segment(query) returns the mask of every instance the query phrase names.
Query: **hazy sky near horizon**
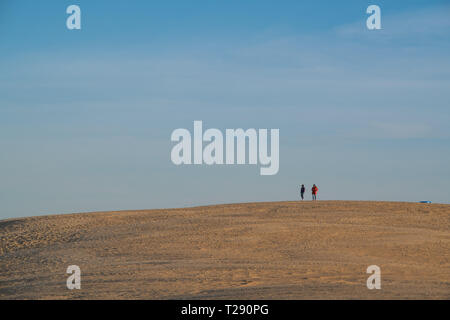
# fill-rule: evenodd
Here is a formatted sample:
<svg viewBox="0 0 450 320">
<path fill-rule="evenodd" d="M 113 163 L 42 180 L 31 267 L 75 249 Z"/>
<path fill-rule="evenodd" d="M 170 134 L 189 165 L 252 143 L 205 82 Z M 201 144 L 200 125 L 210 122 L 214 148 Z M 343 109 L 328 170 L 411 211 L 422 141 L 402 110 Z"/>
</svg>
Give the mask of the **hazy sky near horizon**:
<svg viewBox="0 0 450 320">
<path fill-rule="evenodd" d="M 450 6 L 447 1 L 212 1 L 91 1 L 50 1 L 0 0 L 0 219 L 45 214 L 108 210 L 143 209 L 237 202 L 297 200 L 300 184 L 319 185 L 319 199 L 450 202 Z M 202 120 L 205 128 L 280 128 L 280 170 L 276 176 L 259 176 L 259 166 L 175 166 L 170 159 L 172 130 L 185 127 L 192 132 L 194 120 Z M 381 6 L 382 30 L 369 31 L 366 27 L 366 9 L 371 3 Z M 72 4 L 80 5 L 82 12 L 82 29 L 70 31 L 66 28 L 66 8 Z"/>
</svg>

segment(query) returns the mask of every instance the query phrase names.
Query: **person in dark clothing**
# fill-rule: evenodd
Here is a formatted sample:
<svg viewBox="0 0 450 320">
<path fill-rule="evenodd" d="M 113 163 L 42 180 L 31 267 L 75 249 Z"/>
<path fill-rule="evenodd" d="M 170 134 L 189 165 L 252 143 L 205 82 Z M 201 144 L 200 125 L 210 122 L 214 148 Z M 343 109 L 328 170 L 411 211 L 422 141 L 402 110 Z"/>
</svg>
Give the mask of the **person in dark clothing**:
<svg viewBox="0 0 450 320">
<path fill-rule="evenodd" d="M 306 189 L 305 188 L 304 184 L 303 183 L 300 190 L 301 200 L 304 200 L 304 194 Z"/>
</svg>

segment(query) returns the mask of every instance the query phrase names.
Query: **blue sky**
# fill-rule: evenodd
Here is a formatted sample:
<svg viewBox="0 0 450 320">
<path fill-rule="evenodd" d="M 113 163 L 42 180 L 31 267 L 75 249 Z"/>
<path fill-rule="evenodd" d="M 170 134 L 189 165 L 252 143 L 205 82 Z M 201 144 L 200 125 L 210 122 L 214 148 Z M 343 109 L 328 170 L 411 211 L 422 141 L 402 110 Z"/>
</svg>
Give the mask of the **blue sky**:
<svg viewBox="0 0 450 320">
<path fill-rule="evenodd" d="M 217 203 L 298 199 L 298 184 L 319 185 L 321 199 L 385 200 L 450 202 L 450 89 L 450 6 L 444 1 L 249 1 L 47 1 L 1 0 L 0 5 L 0 218 L 87 211 L 177 207 Z M 171 132 L 178 127 L 192 129 L 194 120 L 202 120 L 206 128 L 280 128 L 280 172 L 275 176 L 260 176 L 257 166 L 174 166 L 170 160 Z M 82 31 L 69 31 L 66 27 L 66 7 L 72 4 L 80 5 L 82 12 Z M 365 26 L 369 4 L 378 4 L 382 11 L 382 30 L 368 31 Z"/>
</svg>

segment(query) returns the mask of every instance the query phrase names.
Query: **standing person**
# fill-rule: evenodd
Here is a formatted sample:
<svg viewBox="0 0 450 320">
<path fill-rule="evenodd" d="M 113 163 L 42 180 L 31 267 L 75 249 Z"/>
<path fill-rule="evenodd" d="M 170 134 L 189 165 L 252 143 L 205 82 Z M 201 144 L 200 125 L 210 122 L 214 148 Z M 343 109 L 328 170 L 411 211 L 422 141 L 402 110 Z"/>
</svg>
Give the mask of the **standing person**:
<svg viewBox="0 0 450 320">
<path fill-rule="evenodd" d="M 304 184 L 302 184 L 300 192 L 301 196 L 301 200 L 304 200 L 305 187 Z"/>
<path fill-rule="evenodd" d="M 318 187 L 314 184 L 312 188 L 312 200 L 317 200 L 316 195 L 317 197 Z"/>
</svg>

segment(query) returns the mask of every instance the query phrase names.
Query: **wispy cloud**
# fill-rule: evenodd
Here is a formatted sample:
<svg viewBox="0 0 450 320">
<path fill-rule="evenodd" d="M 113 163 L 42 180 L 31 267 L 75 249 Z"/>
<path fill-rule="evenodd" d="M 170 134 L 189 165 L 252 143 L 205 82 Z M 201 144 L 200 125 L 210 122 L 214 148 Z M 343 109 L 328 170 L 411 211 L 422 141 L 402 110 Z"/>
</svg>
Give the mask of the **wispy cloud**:
<svg viewBox="0 0 450 320">
<path fill-rule="evenodd" d="M 425 138 L 430 137 L 432 132 L 432 127 L 424 123 L 402 123 L 380 122 L 373 122 L 369 128 L 372 136 L 377 138 L 398 139 L 404 139 Z"/>
</svg>

